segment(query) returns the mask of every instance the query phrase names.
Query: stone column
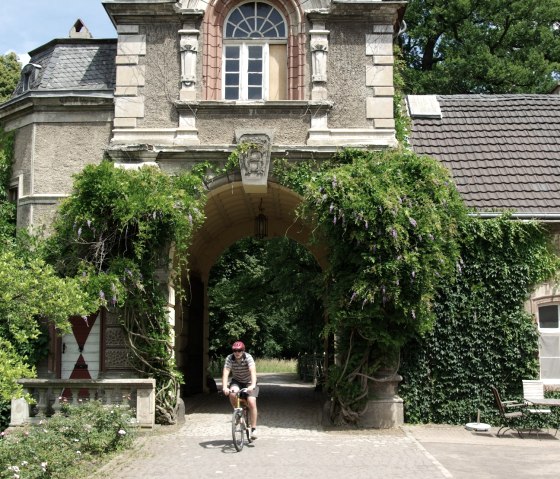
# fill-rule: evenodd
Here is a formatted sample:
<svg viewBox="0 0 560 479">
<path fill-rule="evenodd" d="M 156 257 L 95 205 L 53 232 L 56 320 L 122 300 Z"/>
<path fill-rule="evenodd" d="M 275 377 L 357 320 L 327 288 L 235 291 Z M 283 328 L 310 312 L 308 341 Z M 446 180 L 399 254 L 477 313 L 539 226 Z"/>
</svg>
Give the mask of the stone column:
<svg viewBox="0 0 560 479">
<path fill-rule="evenodd" d="M 183 29 L 179 30 L 181 59 L 181 83 L 180 100 L 185 101 L 192 100 L 196 100 L 197 64 L 197 55 L 199 46 L 198 44 L 199 30 L 194 28 L 194 22 L 188 22 L 183 24 Z"/>
<path fill-rule="evenodd" d="M 402 377 L 395 373 L 384 374 L 381 370 L 374 380 L 369 383 L 369 400 L 367 404 L 367 409 L 359 421 L 359 426 L 368 428 L 387 429 L 400 426 L 404 424 L 404 417 L 403 400 L 398 396 L 397 392 L 398 384 L 402 381 Z"/>
<path fill-rule="evenodd" d="M 310 34 L 310 47 L 312 54 L 312 85 L 311 100 L 322 100 L 327 99 L 328 94 L 327 87 L 327 67 L 328 39 L 329 31 L 325 29 L 325 23 L 314 22 Z"/>
<path fill-rule="evenodd" d="M 393 65 L 394 61 L 393 50 L 393 27 L 389 24 L 381 24 L 377 25 L 373 25 L 373 33 L 366 35 L 366 56 L 372 61 L 366 68 L 366 86 L 373 87 L 373 96 L 366 99 L 366 115 L 368 119 L 372 119 L 376 129 L 395 129 L 395 124 L 393 110 L 393 98 L 394 94 L 393 79 Z"/>
<path fill-rule="evenodd" d="M 145 84 L 145 65 L 140 65 L 140 59 L 146 55 L 146 36 L 139 33 L 139 25 L 119 25 L 117 29 L 118 37 L 118 43 L 116 61 L 115 111 L 114 125 L 115 129 L 125 129 L 136 128 L 138 119 L 144 117 L 144 96 L 140 93 Z"/>
</svg>

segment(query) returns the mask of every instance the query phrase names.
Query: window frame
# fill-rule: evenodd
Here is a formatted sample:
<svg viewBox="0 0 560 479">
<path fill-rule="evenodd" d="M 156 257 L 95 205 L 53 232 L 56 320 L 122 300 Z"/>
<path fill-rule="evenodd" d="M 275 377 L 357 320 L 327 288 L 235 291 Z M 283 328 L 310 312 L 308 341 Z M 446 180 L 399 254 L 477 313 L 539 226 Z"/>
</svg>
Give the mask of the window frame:
<svg viewBox="0 0 560 479">
<path fill-rule="evenodd" d="M 282 12 L 272 4 L 262 1 L 251 1 L 237 5 L 229 11 L 224 20 L 223 27 L 221 69 L 222 73 L 221 84 L 221 96 L 223 101 L 250 102 L 257 102 L 268 101 L 270 97 L 270 53 L 269 49 L 270 45 L 283 45 L 287 50 L 288 46 L 288 23 Z M 226 31 L 229 20 L 232 14 L 244 5 L 262 3 L 274 10 L 281 16 L 283 23 L 285 36 L 281 37 L 262 37 L 226 38 Z M 249 73 L 248 69 L 249 55 L 249 46 L 262 46 L 262 81 L 261 85 L 262 89 L 260 98 L 249 99 Z M 238 94 L 237 98 L 227 98 L 226 87 L 226 77 L 229 72 L 226 69 L 227 56 L 226 55 L 227 48 L 231 46 L 239 46 L 239 60 L 240 62 Z M 288 72 L 288 64 L 285 65 L 284 74 L 287 80 Z M 288 91 L 284 91 L 284 97 L 288 95 Z"/>
<path fill-rule="evenodd" d="M 560 334 L 560 302 L 553 301 L 537 304 L 537 323 L 539 332 L 553 334 Z M 545 307 L 549 307 L 554 306 L 557 308 L 558 326 L 554 328 L 541 327 L 540 316 L 540 308 Z"/>
</svg>

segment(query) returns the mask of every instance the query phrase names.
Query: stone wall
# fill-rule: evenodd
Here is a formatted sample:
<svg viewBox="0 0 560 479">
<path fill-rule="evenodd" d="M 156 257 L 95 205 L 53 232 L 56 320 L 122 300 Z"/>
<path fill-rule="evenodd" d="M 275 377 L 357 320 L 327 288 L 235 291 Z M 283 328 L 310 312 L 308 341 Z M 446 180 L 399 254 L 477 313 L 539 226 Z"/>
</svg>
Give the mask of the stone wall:
<svg viewBox="0 0 560 479">
<path fill-rule="evenodd" d="M 81 172 L 87 164 L 97 164 L 101 162 L 110 139 L 111 131 L 109 123 L 43 123 L 36 126 L 34 162 L 33 167 L 33 193 L 38 194 L 67 194 L 71 192 L 73 180 L 72 175 Z"/>
<path fill-rule="evenodd" d="M 144 118 L 139 118 L 137 126 L 141 128 L 176 128 L 178 123 L 178 115 L 173 102 L 179 98 L 180 81 L 181 77 L 180 70 L 179 43 L 178 31 L 181 27 L 181 23 L 141 25 L 140 32 L 146 36 L 146 55 L 140 59 L 140 66 L 145 65 L 145 85 L 140 89 L 144 99 Z"/>
</svg>

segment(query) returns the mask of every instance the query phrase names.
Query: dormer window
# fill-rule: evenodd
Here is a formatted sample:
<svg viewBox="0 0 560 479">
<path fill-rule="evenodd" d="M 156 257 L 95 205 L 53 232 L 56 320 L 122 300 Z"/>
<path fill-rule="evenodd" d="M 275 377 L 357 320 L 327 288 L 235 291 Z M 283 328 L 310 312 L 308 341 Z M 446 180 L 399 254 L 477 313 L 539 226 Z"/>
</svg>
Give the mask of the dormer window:
<svg viewBox="0 0 560 479">
<path fill-rule="evenodd" d="M 23 67 L 21 74 L 21 88 L 23 93 L 27 91 L 32 88 L 32 84 L 35 79 L 37 70 L 42 68 L 41 66 L 33 63 L 29 63 Z"/>
<path fill-rule="evenodd" d="M 278 10 L 268 4 L 261 2 L 252 2 L 243 4 L 232 10 L 227 17 L 224 25 L 223 52 L 223 68 L 222 91 L 224 100 L 282 100 L 287 98 L 287 34 L 286 21 Z"/>
</svg>

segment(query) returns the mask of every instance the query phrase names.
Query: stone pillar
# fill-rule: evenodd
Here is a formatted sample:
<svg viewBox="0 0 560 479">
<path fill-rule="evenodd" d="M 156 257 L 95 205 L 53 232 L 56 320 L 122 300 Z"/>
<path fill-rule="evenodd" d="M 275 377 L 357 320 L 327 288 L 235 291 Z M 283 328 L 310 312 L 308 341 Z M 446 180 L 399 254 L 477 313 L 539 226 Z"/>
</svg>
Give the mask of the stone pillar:
<svg viewBox="0 0 560 479">
<path fill-rule="evenodd" d="M 156 383 L 155 379 L 151 379 L 152 386 L 149 388 L 144 388 L 138 387 L 137 392 L 137 398 L 136 411 L 137 425 L 140 427 L 144 427 L 153 428 L 155 423 L 155 393 Z"/>
<path fill-rule="evenodd" d="M 178 31 L 180 38 L 179 43 L 180 47 L 181 69 L 181 89 L 179 93 L 179 102 L 192 102 L 197 100 L 197 93 L 196 89 L 197 81 L 197 68 L 200 31 L 195 28 L 194 20 L 183 23 L 183 28 Z M 192 108 L 183 108 L 179 110 L 179 124 L 176 133 L 176 138 L 175 142 L 179 144 L 199 144 L 198 133 L 196 126 L 196 119 L 195 110 Z"/>
<path fill-rule="evenodd" d="M 393 109 L 393 98 L 394 94 L 393 77 L 393 65 L 394 61 L 393 50 L 393 27 L 389 24 L 379 24 L 373 26 L 373 33 L 366 35 L 366 56 L 372 61 L 366 68 L 366 86 L 373 88 L 373 96 L 366 99 L 366 115 L 368 119 L 372 119 L 375 129 L 394 129 L 395 125 Z"/>
<path fill-rule="evenodd" d="M 140 59 L 146 55 L 146 36 L 139 33 L 139 25 L 117 25 L 118 41 L 116 64 L 115 109 L 114 128 L 119 129 L 125 129 L 136 128 L 138 119 L 144 117 L 144 96 L 140 93 L 145 84 L 145 65 L 141 65 Z"/>
<path fill-rule="evenodd" d="M 196 100 L 197 61 L 199 30 L 194 28 L 194 22 L 188 22 L 183 24 L 183 29 L 179 30 L 180 40 L 181 64 L 181 83 L 180 100 L 185 101 L 191 100 L 192 101 Z"/>
<path fill-rule="evenodd" d="M 9 426 L 11 427 L 22 426 L 28 423 L 30 418 L 29 411 L 29 405 L 24 398 L 12 398 L 11 403 L 11 418 Z"/>
<path fill-rule="evenodd" d="M 325 23 L 314 22 L 312 29 L 310 31 L 310 47 L 312 54 L 312 85 L 311 100 L 322 100 L 327 99 L 328 95 L 327 86 L 327 65 L 328 41 L 329 31 L 325 29 Z"/>
<path fill-rule="evenodd" d="M 398 384 L 402 381 L 402 377 L 397 374 L 393 374 L 386 376 L 379 374 L 374 381 L 371 381 L 369 385 L 369 399 L 367 405 L 367 410 L 360 419 L 358 425 L 365 428 L 387 429 L 397 427 L 404 424 L 404 416 L 403 401 L 397 394 Z"/>
</svg>

